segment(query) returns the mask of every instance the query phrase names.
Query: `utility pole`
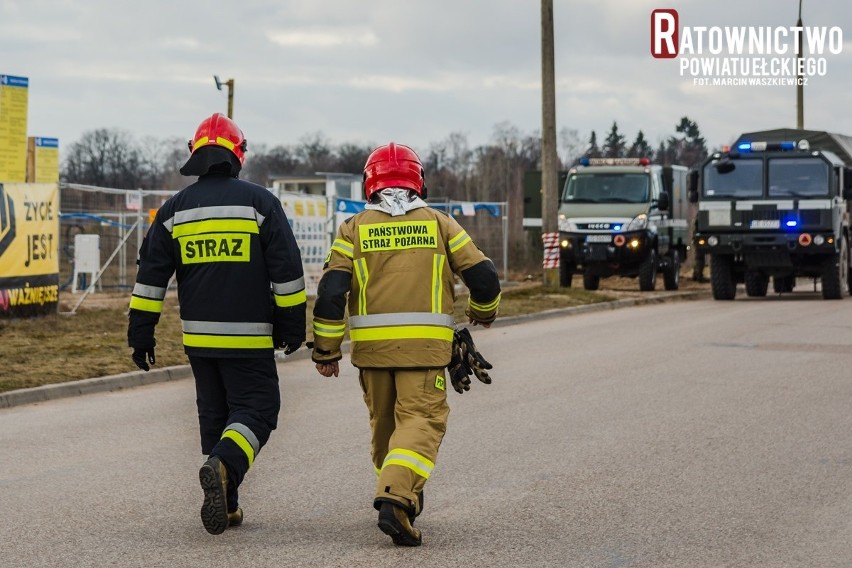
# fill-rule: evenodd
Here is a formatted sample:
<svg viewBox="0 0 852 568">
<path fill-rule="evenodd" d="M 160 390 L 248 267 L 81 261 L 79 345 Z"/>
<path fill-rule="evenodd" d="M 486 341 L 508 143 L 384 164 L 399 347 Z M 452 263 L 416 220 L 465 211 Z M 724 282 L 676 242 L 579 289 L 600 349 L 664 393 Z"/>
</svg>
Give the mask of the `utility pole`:
<svg viewBox="0 0 852 568">
<path fill-rule="evenodd" d="M 543 259 L 543 283 L 545 287 L 559 287 L 558 208 L 558 170 L 556 146 L 555 90 L 553 4 L 553 0 L 541 0 L 542 87 L 542 219 Z"/>
<path fill-rule="evenodd" d="M 218 90 L 222 91 L 222 85 L 226 85 L 228 88 L 228 95 L 227 114 L 228 118 L 233 119 L 233 109 L 234 87 L 234 79 L 232 78 L 225 81 L 221 82 L 218 76 L 214 74 L 214 79 Z"/>
<path fill-rule="evenodd" d="M 804 130 L 803 92 L 804 88 L 801 70 L 801 63 L 803 56 L 803 25 L 801 13 L 802 7 L 802 0 L 799 0 L 799 11 L 797 23 L 798 33 L 797 74 L 797 129 Z"/>
</svg>

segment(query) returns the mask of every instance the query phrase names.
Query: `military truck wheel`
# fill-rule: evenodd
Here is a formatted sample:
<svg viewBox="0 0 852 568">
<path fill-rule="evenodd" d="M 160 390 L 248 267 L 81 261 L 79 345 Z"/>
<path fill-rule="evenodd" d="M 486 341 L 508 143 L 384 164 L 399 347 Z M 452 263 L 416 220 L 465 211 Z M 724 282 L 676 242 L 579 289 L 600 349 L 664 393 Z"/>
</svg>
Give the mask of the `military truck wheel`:
<svg viewBox="0 0 852 568">
<path fill-rule="evenodd" d="M 583 273 L 583 285 L 585 290 L 598 290 L 600 283 L 600 276 L 586 273 Z"/>
<path fill-rule="evenodd" d="M 733 260 L 731 256 L 719 255 L 712 254 L 711 257 L 711 287 L 714 300 L 734 300 L 736 293 L 736 286 L 733 275 Z"/>
<path fill-rule="evenodd" d="M 848 275 L 849 266 L 848 247 L 845 239 L 841 239 L 841 250 L 830 258 L 823 261 L 821 268 L 822 294 L 823 299 L 842 299 L 846 288 L 846 279 Z"/>
<path fill-rule="evenodd" d="M 571 287 L 572 283 L 572 279 L 574 270 L 574 265 L 570 263 L 560 260 L 559 276 L 560 278 L 560 287 Z"/>
<path fill-rule="evenodd" d="M 751 297 L 765 297 L 767 293 L 769 280 L 769 276 L 758 271 L 749 270 L 745 272 L 744 278 L 747 295 Z"/>
<path fill-rule="evenodd" d="M 679 288 L 680 270 L 680 256 L 678 250 L 672 250 L 667 260 L 667 263 L 663 273 L 664 279 L 664 286 L 666 290 L 676 290 Z"/>
<path fill-rule="evenodd" d="M 656 251 L 652 249 L 650 253 L 640 266 L 639 271 L 639 283 L 640 291 L 655 291 L 657 274 L 657 263 L 658 263 Z"/>
<path fill-rule="evenodd" d="M 788 293 L 793 291 L 795 283 L 795 275 L 789 275 L 785 276 L 773 276 L 773 289 L 775 293 Z"/>
</svg>

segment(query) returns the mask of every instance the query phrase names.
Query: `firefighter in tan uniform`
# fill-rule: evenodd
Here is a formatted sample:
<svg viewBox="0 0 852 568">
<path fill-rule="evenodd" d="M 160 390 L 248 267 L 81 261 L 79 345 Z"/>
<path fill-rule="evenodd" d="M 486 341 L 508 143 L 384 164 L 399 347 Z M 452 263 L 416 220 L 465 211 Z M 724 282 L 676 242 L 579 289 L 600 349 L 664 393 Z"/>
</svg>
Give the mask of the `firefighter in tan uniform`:
<svg viewBox="0 0 852 568">
<path fill-rule="evenodd" d="M 338 376 L 345 328 L 344 314 L 348 296 L 351 363 L 357 367 L 372 430 L 372 459 L 378 478 L 373 506 L 379 511 L 378 525 L 397 545 L 420 546 L 421 532 L 411 525 L 423 506 L 423 487 L 432 473 L 448 418 L 446 366 L 450 363 L 453 340 L 454 274 L 461 277 L 471 292 L 466 312 L 472 323 L 487 326 L 496 318 L 501 289 L 495 267 L 454 219 L 427 206 L 421 161 L 411 147 L 390 143 L 371 152 L 364 171 L 365 210 L 341 224 L 328 256 L 313 313 L 314 348 L 312 358 L 323 377 Z"/>
</svg>

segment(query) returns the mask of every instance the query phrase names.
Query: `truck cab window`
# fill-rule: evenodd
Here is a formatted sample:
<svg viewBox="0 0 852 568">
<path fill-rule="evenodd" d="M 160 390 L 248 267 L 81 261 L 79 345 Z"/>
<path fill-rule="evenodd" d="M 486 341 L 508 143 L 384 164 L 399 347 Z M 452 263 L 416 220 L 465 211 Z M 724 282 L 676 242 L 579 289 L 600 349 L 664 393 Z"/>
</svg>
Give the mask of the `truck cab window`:
<svg viewBox="0 0 852 568">
<path fill-rule="evenodd" d="M 715 160 L 704 167 L 704 195 L 708 197 L 744 198 L 762 197 L 763 193 L 763 159 L 738 159 L 734 169 L 726 173 L 720 173 L 715 166 Z"/>
<path fill-rule="evenodd" d="M 828 196 L 830 192 L 829 177 L 829 165 L 819 158 L 804 157 L 806 158 L 772 158 L 768 160 L 768 185 L 770 197 L 807 197 Z"/>
</svg>

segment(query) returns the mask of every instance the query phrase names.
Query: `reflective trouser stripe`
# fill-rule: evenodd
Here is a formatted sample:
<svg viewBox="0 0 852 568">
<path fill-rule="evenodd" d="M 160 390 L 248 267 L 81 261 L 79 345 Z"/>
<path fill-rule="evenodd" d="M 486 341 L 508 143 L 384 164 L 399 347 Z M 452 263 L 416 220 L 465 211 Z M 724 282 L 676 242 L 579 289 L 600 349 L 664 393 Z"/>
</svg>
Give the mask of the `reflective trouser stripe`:
<svg viewBox="0 0 852 568">
<path fill-rule="evenodd" d="M 382 470 L 390 465 L 396 465 L 408 468 L 413 471 L 418 475 L 426 479 L 429 478 L 434 468 L 434 464 L 432 461 L 418 453 L 410 450 L 397 448 L 390 451 L 387 455 L 383 463 Z"/>
<path fill-rule="evenodd" d="M 228 348 L 241 349 L 260 349 L 273 348 L 273 341 L 271 336 L 249 336 L 227 335 L 209 335 L 188 333 L 183 332 L 183 344 L 188 347 Z"/>
<path fill-rule="evenodd" d="M 246 455 L 248 460 L 249 468 L 252 464 L 259 449 L 259 443 L 253 432 L 245 425 L 238 423 L 234 423 L 227 426 L 226 430 L 222 433 L 222 439 L 228 438 L 235 442 Z"/>
<path fill-rule="evenodd" d="M 441 314 L 425 312 L 394 312 L 396 313 L 375 314 L 350 317 L 350 324 L 352 328 L 386 327 L 396 325 L 425 325 L 442 326 L 452 328 L 454 324 L 453 316 L 448 314 Z"/>
</svg>

